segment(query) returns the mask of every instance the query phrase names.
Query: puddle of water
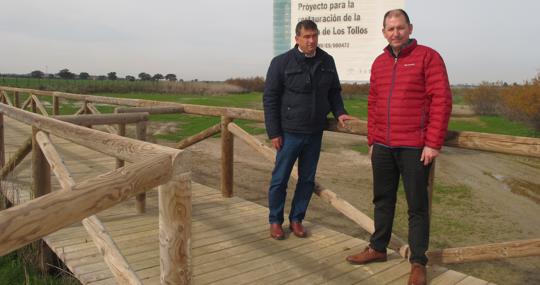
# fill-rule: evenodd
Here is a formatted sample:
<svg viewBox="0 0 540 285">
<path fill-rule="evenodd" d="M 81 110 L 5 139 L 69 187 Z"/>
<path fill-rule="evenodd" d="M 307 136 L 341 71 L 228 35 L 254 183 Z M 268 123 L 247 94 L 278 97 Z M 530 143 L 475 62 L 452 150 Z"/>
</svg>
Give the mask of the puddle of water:
<svg viewBox="0 0 540 285">
<path fill-rule="evenodd" d="M 513 193 L 527 198 L 533 201 L 538 204 L 540 204 L 540 185 L 535 183 L 530 182 L 525 180 L 514 178 L 510 178 L 500 174 L 496 174 L 485 172 L 483 173 L 490 176 L 499 181 L 503 184 L 502 186 L 503 190 L 512 192 Z"/>
</svg>

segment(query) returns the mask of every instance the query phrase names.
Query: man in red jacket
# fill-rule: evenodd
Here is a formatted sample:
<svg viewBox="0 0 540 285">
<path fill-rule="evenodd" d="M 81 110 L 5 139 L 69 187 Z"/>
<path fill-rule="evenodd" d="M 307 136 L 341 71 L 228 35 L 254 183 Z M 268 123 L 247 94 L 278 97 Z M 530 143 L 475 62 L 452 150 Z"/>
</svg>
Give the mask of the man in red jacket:
<svg viewBox="0 0 540 285">
<path fill-rule="evenodd" d="M 387 260 L 386 249 L 391 237 L 399 178 L 402 177 L 408 205 L 409 237 L 411 272 L 408 284 L 426 284 L 426 275 L 425 266 L 428 260 L 425 254 L 428 248 L 429 238 L 429 222 L 427 186 L 429 173 L 432 162 L 438 155 L 445 138 L 452 105 L 448 77 L 444 63 L 440 55 L 429 47 L 418 45 L 416 40 L 410 38 L 413 28 L 405 11 L 399 9 L 386 12 L 383 22 L 383 34 L 389 43 L 382 54 L 376 58 L 372 66 L 368 102 L 368 140 L 372 163 L 374 186 L 374 211 L 375 231 L 371 237 L 369 246 L 361 253 L 347 257 L 348 262 L 359 264 Z"/>
</svg>

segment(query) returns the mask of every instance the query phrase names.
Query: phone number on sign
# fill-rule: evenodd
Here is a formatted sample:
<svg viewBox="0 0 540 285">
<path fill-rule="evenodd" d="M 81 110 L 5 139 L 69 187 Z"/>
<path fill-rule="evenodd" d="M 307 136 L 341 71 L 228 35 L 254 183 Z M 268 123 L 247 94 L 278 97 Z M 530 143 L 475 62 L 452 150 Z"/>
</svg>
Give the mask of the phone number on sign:
<svg viewBox="0 0 540 285">
<path fill-rule="evenodd" d="M 341 42 L 339 43 L 321 43 L 320 42 L 319 47 L 324 48 L 349 48 L 350 46 L 351 45 L 347 42 Z"/>
</svg>

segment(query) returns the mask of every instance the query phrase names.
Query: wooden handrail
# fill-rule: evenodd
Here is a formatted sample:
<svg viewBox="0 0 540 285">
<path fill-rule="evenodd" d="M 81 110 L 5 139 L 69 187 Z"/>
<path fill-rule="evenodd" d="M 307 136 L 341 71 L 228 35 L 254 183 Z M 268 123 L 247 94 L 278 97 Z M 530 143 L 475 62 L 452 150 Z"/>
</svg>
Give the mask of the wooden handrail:
<svg viewBox="0 0 540 285">
<path fill-rule="evenodd" d="M 5 115 L 11 118 L 36 127 L 48 133 L 65 139 L 105 154 L 127 161 L 132 162 L 140 161 L 161 154 L 168 154 L 173 157 L 180 151 L 167 147 L 140 141 L 133 139 L 86 128 L 51 118 L 42 116 L 18 109 L 4 104 L 0 104 L 0 110 Z"/>
<path fill-rule="evenodd" d="M 185 113 L 192 114 L 214 116 L 223 116 L 235 119 L 244 119 L 259 122 L 264 122 L 264 112 L 259 110 L 254 110 L 250 109 L 207 106 L 139 99 L 129 99 L 57 92 L 21 88 L 5 87 L 0 86 L 0 90 L 15 92 L 23 92 L 30 93 L 41 96 L 55 96 L 67 99 L 107 104 L 116 105 L 122 105 L 134 107 L 151 107 L 149 108 L 164 107 L 181 108 Z M 445 145 L 454 147 L 526 156 L 540 157 L 540 138 L 533 138 L 473 132 L 465 132 L 449 131 L 445 141 Z M 367 122 L 360 120 L 346 121 L 346 127 L 340 127 L 334 119 L 329 119 L 327 130 L 331 131 L 342 132 L 360 135 L 367 135 Z M 159 113 L 159 109 L 154 109 L 155 113 Z"/>
<path fill-rule="evenodd" d="M 170 155 L 159 155 L 148 159 L 142 162 L 130 165 L 82 182 L 74 186 L 72 191 L 56 191 L 0 212 L 0 227 L 2 231 L 0 235 L 0 257 L 26 244 L 41 238 L 66 226 L 109 208 L 133 196 L 169 181 L 172 174 L 172 161 Z"/>
</svg>

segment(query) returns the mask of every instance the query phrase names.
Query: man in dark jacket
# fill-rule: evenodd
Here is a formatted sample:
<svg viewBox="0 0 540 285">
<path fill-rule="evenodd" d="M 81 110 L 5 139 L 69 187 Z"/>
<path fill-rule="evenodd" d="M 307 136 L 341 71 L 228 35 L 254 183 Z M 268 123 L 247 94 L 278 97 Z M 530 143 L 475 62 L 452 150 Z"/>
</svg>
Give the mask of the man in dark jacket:
<svg viewBox="0 0 540 285">
<path fill-rule="evenodd" d="M 440 55 L 429 47 L 418 45 L 415 40 L 408 38 L 412 32 L 412 26 L 405 11 L 399 9 L 386 12 L 383 22 L 383 34 L 389 43 L 382 54 L 376 58 L 372 66 L 368 102 L 368 139 L 372 163 L 374 186 L 374 211 L 375 231 L 371 237 L 369 246 L 361 253 L 347 257 L 348 262 L 359 264 L 386 260 L 386 249 L 391 237 L 396 200 L 396 193 L 401 175 L 408 205 L 409 237 L 411 272 L 408 284 L 426 284 L 426 275 L 425 266 L 428 260 L 425 254 L 429 243 L 429 212 L 427 186 L 431 163 L 439 153 L 446 135 L 452 104 L 451 93 L 445 65 Z"/>
<path fill-rule="evenodd" d="M 285 53 L 275 57 L 271 63 L 267 74 L 263 99 L 266 129 L 274 147 L 277 151 L 276 160 L 268 193 L 270 233 L 274 239 L 283 239 L 284 235 L 282 227 L 287 184 L 294 164 L 298 158 L 298 180 L 291 207 L 289 218 L 291 231 L 298 237 L 306 237 L 306 232 L 302 224 L 314 187 L 315 176 L 320 152 L 322 134 L 327 122 L 327 114 L 331 111 L 341 124 L 350 119 L 345 110 L 341 96 L 341 88 L 334 61 L 332 57 L 317 46 L 319 32 L 315 23 L 309 20 L 303 20 L 296 25 L 295 47 Z"/>
</svg>

